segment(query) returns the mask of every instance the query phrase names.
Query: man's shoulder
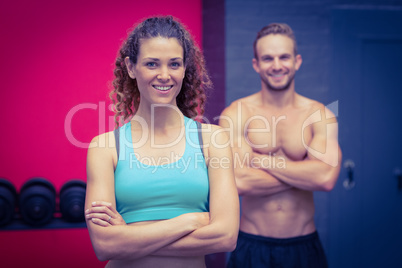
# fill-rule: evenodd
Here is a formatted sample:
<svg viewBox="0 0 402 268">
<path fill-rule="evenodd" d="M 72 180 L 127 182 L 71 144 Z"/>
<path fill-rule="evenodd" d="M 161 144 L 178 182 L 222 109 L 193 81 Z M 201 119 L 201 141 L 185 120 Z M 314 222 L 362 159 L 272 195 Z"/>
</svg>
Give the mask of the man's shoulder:
<svg viewBox="0 0 402 268">
<path fill-rule="evenodd" d="M 314 116 L 319 116 L 325 115 L 325 118 L 329 119 L 330 118 L 336 118 L 336 116 L 330 107 L 325 106 L 324 104 L 316 100 L 312 99 L 299 95 L 300 99 L 299 99 L 298 103 L 306 112 L 306 113 L 310 119 L 312 119 L 317 118 Z"/>
<path fill-rule="evenodd" d="M 260 101 L 258 98 L 258 93 L 254 93 L 254 94 L 241 98 L 238 99 L 233 101 L 229 106 L 224 109 L 224 113 L 228 113 L 237 112 L 239 111 L 239 109 L 247 111 L 248 110 L 250 106 L 252 106 L 256 104 L 256 102 Z"/>
<path fill-rule="evenodd" d="M 297 101 L 298 105 L 312 110 L 323 109 L 325 108 L 325 105 L 318 101 L 301 95 L 299 94 L 297 94 L 298 101 L 297 99 Z"/>
</svg>

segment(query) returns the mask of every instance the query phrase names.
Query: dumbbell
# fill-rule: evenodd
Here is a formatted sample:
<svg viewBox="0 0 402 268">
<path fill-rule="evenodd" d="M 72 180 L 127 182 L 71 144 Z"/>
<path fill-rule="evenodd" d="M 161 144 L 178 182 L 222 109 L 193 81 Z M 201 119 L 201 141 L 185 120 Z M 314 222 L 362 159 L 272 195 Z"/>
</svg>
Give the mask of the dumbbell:
<svg viewBox="0 0 402 268">
<path fill-rule="evenodd" d="M 5 179 L 1 178 L 0 179 L 0 226 L 4 226 L 8 224 L 12 221 L 14 217 L 17 200 L 17 193 L 16 189 L 12 183 Z"/>
<path fill-rule="evenodd" d="M 60 210 L 63 219 L 69 222 L 81 222 L 85 220 L 84 212 L 85 198 L 86 187 L 86 183 L 80 180 L 70 180 L 61 187 L 60 194 Z"/>
<path fill-rule="evenodd" d="M 55 210 L 56 196 L 56 192 L 54 187 L 52 183 L 46 179 L 37 177 L 29 180 L 21 187 L 19 198 L 19 206 L 21 215 L 23 220 L 27 223 L 34 226 L 41 226 L 49 222 L 52 218 Z"/>
</svg>

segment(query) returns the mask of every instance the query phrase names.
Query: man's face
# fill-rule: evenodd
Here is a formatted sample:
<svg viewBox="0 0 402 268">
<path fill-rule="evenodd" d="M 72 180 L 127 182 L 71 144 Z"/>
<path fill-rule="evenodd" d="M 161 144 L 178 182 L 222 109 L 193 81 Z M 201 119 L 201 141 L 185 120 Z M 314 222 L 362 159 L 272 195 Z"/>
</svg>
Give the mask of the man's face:
<svg viewBox="0 0 402 268">
<path fill-rule="evenodd" d="M 258 59 L 253 58 L 253 66 L 255 70 L 261 77 L 263 88 L 270 90 L 279 91 L 289 89 L 290 87 L 294 87 L 294 79 L 295 73 L 300 67 L 302 60 L 300 55 L 294 55 L 294 44 L 292 39 L 284 35 L 276 34 L 272 34 L 265 36 L 258 40 L 256 46 L 256 50 Z"/>
</svg>

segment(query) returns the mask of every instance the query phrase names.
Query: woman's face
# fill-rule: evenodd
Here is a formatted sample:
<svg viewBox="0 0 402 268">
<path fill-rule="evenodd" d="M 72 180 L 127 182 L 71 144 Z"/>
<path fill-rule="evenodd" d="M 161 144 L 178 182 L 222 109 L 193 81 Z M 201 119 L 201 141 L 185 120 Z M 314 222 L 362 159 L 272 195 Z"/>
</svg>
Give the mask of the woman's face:
<svg viewBox="0 0 402 268">
<path fill-rule="evenodd" d="M 145 39 L 141 40 L 139 52 L 137 59 L 137 63 L 133 64 L 127 57 L 125 60 L 128 71 L 131 78 L 136 79 L 141 98 L 140 99 L 140 105 L 164 104 L 177 106 L 176 101 L 176 97 L 180 92 L 185 74 L 184 57 L 183 49 L 176 38 L 172 38 L 154 37 L 156 38 Z"/>
</svg>

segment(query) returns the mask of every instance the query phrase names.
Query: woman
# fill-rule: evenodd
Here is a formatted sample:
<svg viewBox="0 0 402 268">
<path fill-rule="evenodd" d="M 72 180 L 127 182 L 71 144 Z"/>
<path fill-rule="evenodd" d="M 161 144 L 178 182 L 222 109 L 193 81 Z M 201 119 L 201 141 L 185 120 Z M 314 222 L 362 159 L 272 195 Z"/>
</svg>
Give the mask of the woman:
<svg viewBox="0 0 402 268">
<path fill-rule="evenodd" d="M 204 89 L 211 84 L 206 72 L 202 55 L 186 29 L 178 22 L 169 16 L 149 18 L 138 25 L 123 44 L 116 62 L 114 89 L 111 95 L 115 96 L 116 118 L 121 117 L 128 122 L 113 132 L 109 132 L 94 138 L 88 150 L 87 169 L 86 219 L 92 243 L 98 260 L 110 260 L 106 267 L 205 267 L 204 256 L 209 253 L 232 251 L 236 245 L 239 216 L 238 197 L 234 179 L 232 155 L 227 136 L 222 129 L 214 125 L 200 124 L 191 119 L 202 113 L 205 97 Z"/>
</svg>

